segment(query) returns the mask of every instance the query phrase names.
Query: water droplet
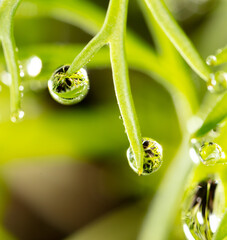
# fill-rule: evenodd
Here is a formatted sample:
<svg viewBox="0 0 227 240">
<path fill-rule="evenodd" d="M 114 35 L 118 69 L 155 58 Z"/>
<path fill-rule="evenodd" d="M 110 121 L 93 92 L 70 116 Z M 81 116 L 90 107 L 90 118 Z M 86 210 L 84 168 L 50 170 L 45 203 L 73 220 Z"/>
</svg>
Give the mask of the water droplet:
<svg viewBox="0 0 227 240">
<path fill-rule="evenodd" d="M 225 159 L 225 155 L 221 148 L 217 143 L 211 142 L 206 142 L 200 147 L 199 151 L 202 163 L 206 165 L 213 165 L 220 161 Z"/>
<path fill-rule="evenodd" d="M 208 82 L 208 83 L 207 87 L 210 92 L 215 93 L 221 93 L 227 90 L 227 73 L 223 71 L 219 71 L 215 73 L 212 73 Z"/>
<path fill-rule="evenodd" d="M 89 87 L 89 81 L 86 70 L 82 68 L 78 71 L 77 72 L 70 75 L 67 74 L 67 70 L 69 69 L 69 65 L 65 65 L 56 70 L 49 81 L 48 80 L 48 85 L 49 91 L 52 97 L 58 102 L 62 104 L 69 105 L 77 103 L 81 101 L 86 95 L 88 91 Z"/>
<path fill-rule="evenodd" d="M 182 210 L 183 229 L 187 239 L 190 240 L 211 240 L 213 235 L 216 231 L 224 212 L 225 208 L 225 203 L 224 190 L 223 186 L 221 182 L 217 177 L 212 176 L 207 178 L 200 182 L 196 185 L 189 189 L 186 195 Z"/>
<path fill-rule="evenodd" d="M 22 85 L 19 86 L 19 91 L 23 91 L 24 90 L 24 86 Z"/>
<path fill-rule="evenodd" d="M 12 81 L 11 76 L 12 75 L 8 72 L 4 71 L 1 73 L 1 78 L 2 84 L 3 82 L 6 86 L 10 86 Z"/>
<path fill-rule="evenodd" d="M 11 120 L 13 123 L 21 121 L 24 117 L 24 111 L 20 110 L 17 111 L 12 113 L 11 116 Z"/>
<path fill-rule="evenodd" d="M 37 56 L 32 56 L 32 57 L 28 59 L 26 67 L 26 70 L 29 76 L 34 77 L 38 76 L 42 69 L 42 60 Z"/>
<path fill-rule="evenodd" d="M 148 175 L 158 170 L 160 167 L 162 163 L 163 154 L 162 153 L 162 149 L 161 145 L 154 140 L 150 138 L 143 138 L 142 141 L 143 146 L 144 150 L 143 169 L 142 175 Z M 138 173 L 138 169 L 137 164 L 135 160 L 134 154 L 130 146 L 127 151 L 127 156 L 130 167 L 137 173 Z"/>
<path fill-rule="evenodd" d="M 199 139 L 195 138 L 191 139 L 191 147 L 189 151 L 190 156 L 193 161 L 197 164 L 201 162 L 202 163 L 207 166 L 210 166 L 221 163 L 226 163 L 225 153 L 224 152 L 220 146 L 216 143 L 212 141 L 207 141 L 207 139 L 211 139 L 211 136 L 218 133 L 214 133 L 214 131 L 210 131 L 204 138 Z"/>
<path fill-rule="evenodd" d="M 216 64 L 217 60 L 216 56 L 212 55 L 211 55 L 207 57 L 206 61 L 207 65 L 212 66 L 214 66 Z"/>
</svg>

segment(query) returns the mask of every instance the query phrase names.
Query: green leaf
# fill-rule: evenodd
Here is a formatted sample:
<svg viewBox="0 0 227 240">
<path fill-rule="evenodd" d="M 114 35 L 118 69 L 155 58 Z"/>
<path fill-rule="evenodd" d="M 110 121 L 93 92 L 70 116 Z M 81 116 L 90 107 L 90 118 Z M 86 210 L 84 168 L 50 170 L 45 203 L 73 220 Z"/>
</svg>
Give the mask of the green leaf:
<svg viewBox="0 0 227 240">
<path fill-rule="evenodd" d="M 200 137 L 207 133 L 214 128 L 226 118 L 227 114 L 227 93 L 223 93 L 225 94 L 213 96 L 212 98 L 214 106 L 209 109 L 208 110 L 208 114 L 205 119 L 203 124 L 199 130 L 194 134 L 194 137 Z"/>
<path fill-rule="evenodd" d="M 191 67 L 200 77 L 206 81 L 208 81 L 210 75 L 210 71 L 201 57 L 189 39 L 183 31 L 179 26 L 167 8 L 163 0 L 144 0 L 156 20 L 168 37 L 179 52 L 186 61 Z"/>
</svg>

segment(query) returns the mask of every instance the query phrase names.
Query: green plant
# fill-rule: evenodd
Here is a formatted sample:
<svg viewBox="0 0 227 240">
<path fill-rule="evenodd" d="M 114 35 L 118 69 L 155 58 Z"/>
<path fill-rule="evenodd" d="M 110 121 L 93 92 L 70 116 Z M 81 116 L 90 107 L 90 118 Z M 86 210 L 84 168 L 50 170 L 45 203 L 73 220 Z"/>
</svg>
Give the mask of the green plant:
<svg viewBox="0 0 227 240">
<path fill-rule="evenodd" d="M 224 70 L 221 74 L 216 74 L 208 67 L 186 35 L 168 11 L 162 0 L 151 1 L 147 0 L 138 2 L 140 6 L 152 35 L 154 37 L 156 50 L 146 43 L 140 37 L 129 31 L 126 38 L 127 0 L 111 0 L 108 9 L 105 20 L 103 25 L 104 14 L 92 3 L 85 1 L 69 1 L 64 2 L 56 0 L 38 1 L 33 3 L 45 14 L 74 24 L 96 36 L 81 50 L 80 46 L 69 46 L 69 52 L 76 50 L 78 53 L 67 72 L 67 76 L 71 76 L 86 65 L 98 67 L 109 65 L 107 48 L 102 49 L 107 43 L 110 48 L 110 55 L 115 91 L 120 112 L 137 166 L 137 172 L 140 176 L 143 171 L 144 150 L 142 144 L 142 136 L 135 110 L 129 83 L 128 66 L 142 72 L 155 79 L 167 89 L 172 97 L 177 114 L 182 136 L 182 141 L 175 158 L 167 171 L 149 210 L 139 235 L 139 240 L 156 239 L 166 239 L 172 224 L 177 214 L 178 206 L 181 201 L 183 193 L 189 173 L 194 174 L 194 181 L 199 179 L 197 172 L 204 167 L 195 168 L 189 157 L 190 139 L 196 139 L 200 146 L 205 142 L 213 141 L 217 136 L 209 136 L 209 132 L 220 125 L 226 116 L 227 110 L 225 106 L 226 100 L 225 88 L 226 84 L 226 76 Z M 1 28 L 0 35 L 8 69 L 11 74 L 12 82 L 10 87 L 11 97 L 11 110 L 14 122 L 23 115 L 20 108 L 20 74 L 12 32 L 12 19 L 19 1 L 1 1 L 0 10 L 0 24 L 5 28 Z M 196 95 L 196 90 L 192 80 L 191 75 L 181 56 L 202 79 L 215 90 L 218 85 L 217 91 L 222 93 L 207 93 L 204 101 L 200 108 Z M 36 49 L 41 56 L 48 49 L 53 66 L 57 67 L 59 62 L 53 59 L 57 54 L 62 55 L 68 48 L 60 49 L 41 47 Z M 210 57 L 207 61 L 210 65 L 223 64 L 226 60 L 226 49 L 218 52 L 214 57 Z M 55 152 L 54 144 L 43 152 Z M 218 169 L 221 175 L 225 173 L 225 166 L 222 170 Z M 64 62 L 61 58 L 61 65 L 67 63 L 68 59 Z M 224 136 L 222 128 L 219 135 Z M 15 157 L 9 154 L 8 159 Z M 94 60 L 94 64 L 92 58 L 95 54 Z M 67 143 L 63 149 L 67 148 Z M 194 124 L 189 125 L 190 121 Z M 46 86 L 46 77 L 44 85 Z"/>
</svg>

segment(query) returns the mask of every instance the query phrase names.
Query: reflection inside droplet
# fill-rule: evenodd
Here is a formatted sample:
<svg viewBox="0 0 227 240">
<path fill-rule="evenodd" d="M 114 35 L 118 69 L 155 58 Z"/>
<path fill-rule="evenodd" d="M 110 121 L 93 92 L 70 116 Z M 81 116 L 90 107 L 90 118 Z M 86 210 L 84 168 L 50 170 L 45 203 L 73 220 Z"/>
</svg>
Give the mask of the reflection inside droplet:
<svg viewBox="0 0 227 240">
<path fill-rule="evenodd" d="M 27 63 L 26 68 L 28 75 L 32 77 L 36 77 L 41 71 L 42 67 L 42 62 L 40 58 L 36 56 L 34 56 L 30 58 Z"/>
<path fill-rule="evenodd" d="M 185 235 L 188 240 L 212 240 L 213 235 L 216 231 L 225 210 L 225 201 L 224 188 L 220 179 L 216 176 L 210 176 L 189 189 L 186 195 L 184 202 L 182 211 L 183 229 Z"/>
<path fill-rule="evenodd" d="M 137 174 L 142 175 L 148 175 L 156 171 L 160 168 L 162 164 L 163 153 L 162 147 L 159 143 L 154 140 L 150 138 L 143 138 L 142 141 L 144 151 L 143 164 L 143 169 L 141 173 L 139 171 L 135 157 L 135 156 L 131 147 L 128 148 L 127 153 L 127 157 L 129 165 Z"/>
</svg>

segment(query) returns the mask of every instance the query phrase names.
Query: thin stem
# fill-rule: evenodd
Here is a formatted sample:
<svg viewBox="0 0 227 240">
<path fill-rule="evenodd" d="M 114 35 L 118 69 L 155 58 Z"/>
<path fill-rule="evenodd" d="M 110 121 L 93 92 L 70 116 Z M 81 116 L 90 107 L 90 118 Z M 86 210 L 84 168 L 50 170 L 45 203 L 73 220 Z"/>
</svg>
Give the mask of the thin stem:
<svg viewBox="0 0 227 240">
<path fill-rule="evenodd" d="M 10 93 L 10 104 L 11 114 L 17 114 L 21 107 L 21 97 L 19 89 L 20 83 L 20 72 L 18 64 L 18 60 L 15 48 L 15 44 L 11 35 L 10 39 L 8 36 L 7 36 L 2 39 L 2 45 L 5 57 L 8 70 L 11 76 Z"/>
<path fill-rule="evenodd" d="M 110 51 L 111 61 L 115 91 L 118 103 L 128 138 L 137 163 L 138 172 L 139 176 L 143 170 L 143 157 L 144 153 L 142 145 L 142 139 L 138 121 L 134 105 L 130 87 L 128 72 L 128 68 L 126 59 L 125 46 L 125 38 L 126 26 L 127 12 L 128 0 L 111 0 L 108 9 L 104 24 L 100 31 L 89 43 L 74 60 L 68 71 L 69 75 L 78 70 L 86 64 L 90 59 L 104 44 L 109 43 L 110 45 Z"/>
<path fill-rule="evenodd" d="M 125 38 L 126 26 L 127 10 L 128 0 L 116 0 L 112 2 L 112 9 L 119 9 L 118 13 L 112 11 L 112 18 L 114 18 L 116 22 L 115 29 L 112 34 L 110 41 L 110 51 L 111 61 L 115 91 L 118 103 L 123 120 L 127 135 L 129 139 L 131 148 L 132 148 L 137 164 L 138 174 L 140 175 L 143 170 L 143 157 L 144 153 L 142 145 L 142 138 L 136 113 L 131 92 L 128 73 L 128 68 L 126 59 L 125 46 Z"/>
<path fill-rule="evenodd" d="M 77 56 L 72 63 L 70 67 L 67 72 L 68 74 L 72 74 L 76 72 L 90 61 L 93 56 L 107 43 L 106 36 L 103 35 L 101 31 L 100 33 L 95 36 L 85 47 Z"/>
<path fill-rule="evenodd" d="M 208 80 L 210 76 L 210 69 L 208 68 L 203 60 L 196 50 L 191 42 L 183 31 L 179 26 L 168 10 L 163 1 L 164 0 L 144 0 L 156 20 L 168 37 L 173 44 L 182 56 L 191 67 L 203 80 L 208 81 Z"/>
<path fill-rule="evenodd" d="M 21 97 L 19 89 L 20 81 L 20 73 L 17 54 L 13 32 L 13 18 L 16 10 L 20 2 L 20 0 L 4 0 L 1 2 L 0 9 L 0 21 L 1 27 L 0 32 L 0 36 L 5 57 L 8 70 L 11 76 L 10 93 L 10 102 L 11 114 L 13 115 L 17 115 L 21 107 Z"/>
<path fill-rule="evenodd" d="M 119 1 L 113 0 L 111 0 L 109 4 L 109 5 L 104 23 L 101 29 L 97 35 L 93 38 L 74 60 L 70 67 L 68 71 L 67 70 L 68 74 L 72 74 L 77 71 L 87 63 L 98 51 L 101 48 L 110 41 L 111 35 L 116 25 L 117 18 L 118 12 L 122 11 L 120 10 Z"/>
</svg>

